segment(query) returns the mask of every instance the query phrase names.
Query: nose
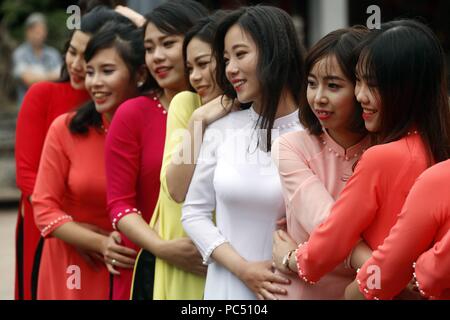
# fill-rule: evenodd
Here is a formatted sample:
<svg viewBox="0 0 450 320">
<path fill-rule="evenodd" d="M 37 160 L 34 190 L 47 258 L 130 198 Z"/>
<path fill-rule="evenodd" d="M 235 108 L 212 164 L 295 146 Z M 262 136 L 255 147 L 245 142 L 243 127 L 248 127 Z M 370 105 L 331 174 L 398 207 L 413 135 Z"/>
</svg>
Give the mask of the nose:
<svg viewBox="0 0 450 320">
<path fill-rule="evenodd" d="M 367 90 L 369 90 L 369 89 L 366 84 L 358 82 L 357 83 L 355 86 L 355 93 L 356 99 L 359 103 L 364 104 L 368 104 L 369 102 L 368 94 Z"/>
<path fill-rule="evenodd" d="M 74 60 L 72 66 L 73 69 L 78 72 L 83 72 L 84 70 L 84 60 L 81 56 L 77 56 Z"/>
<path fill-rule="evenodd" d="M 156 46 L 154 51 L 153 54 L 153 58 L 155 62 L 160 62 L 164 60 L 165 58 L 165 54 L 164 49 L 159 46 Z"/>
<path fill-rule="evenodd" d="M 326 95 L 322 86 L 319 86 L 316 92 L 314 99 L 314 103 L 317 104 L 326 104 L 328 103 L 328 99 Z"/>
<path fill-rule="evenodd" d="M 238 70 L 237 66 L 231 58 L 228 62 L 228 64 L 225 69 L 225 73 L 226 73 L 228 79 L 231 79 L 238 74 L 239 70 Z"/>
<path fill-rule="evenodd" d="M 96 72 L 90 77 L 92 78 L 91 81 L 92 86 L 97 88 L 102 86 L 103 84 L 103 80 L 101 75 L 100 72 Z"/>
<path fill-rule="evenodd" d="M 190 76 L 190 81 L 193 83 L 195 83 L 199 82 L 202 78 L 201 76 L 201 72 L 198 71 L 197 68 L 193 68 L 191 73 Z"/>
</svg>

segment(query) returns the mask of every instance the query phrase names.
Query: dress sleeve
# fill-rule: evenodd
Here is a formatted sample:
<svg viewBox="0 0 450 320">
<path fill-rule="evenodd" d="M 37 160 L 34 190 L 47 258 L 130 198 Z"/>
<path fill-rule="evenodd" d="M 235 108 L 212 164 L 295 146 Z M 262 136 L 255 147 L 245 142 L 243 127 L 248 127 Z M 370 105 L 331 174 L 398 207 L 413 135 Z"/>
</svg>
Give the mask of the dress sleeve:
<svg viewBox="0 0 450 320">
<path fill-rule="evenodd" d="M 424 174 L 417 179 L 404 203 L 402 210 L 396 223 L 383 243 L 373 254 L 371 258 L 363 265 L 357 276 L 360 290 L 367 299 L 392 299 L 404 289 L 413 276 L 413 263 L 419 255 L 430 247 L 437 231 L 439 224 L 436 218 L 441 206 L 440 194 L 435 191 L 435 184 L 425 178 L 428 176 Z"/>
<path fill-rule="evenodd" d="M 296 252 L 297 263 L 299 276 L 305 281 L 314 283 L 326 274 L 330 272 L 340 263 L 346 259 L 360 238 L 362 233 L 370 224 L 379 208 L 379 199 L 382 192 L 384 181 L 380 164 L 380 156 L 371 148 L 364 153 L 356 167 L 354 172 L 332 208 L 329 217 L 315 229 L 306 243 L 300 245 Z"/>
<path fill-rule="evenodd" d="M 73 220 L 71 216 L 64 212 L 62 209 L 63 200 L 65 195 L 70 166 L 70 160 L 68 154 L 66 145 L 70 142 L 70 138 L 67 133 L 66 122 L 65 123 L 66 115 L 59 117 L 54 121 L 49 130 L 45 141 L 38 173 L 34 192 L 32 198 L 35 222 L 43 237 L 48 237 L 57 228 L 63 224 Z"/>
<path fill-rule="evenodd" d="M 443 295 L 446 291 L 450 292 L 450 231 L 448 231 L 446 235 L 430 249 L 421 255 L 418 259 L 415 265 L 415 275 L 419 289 L 424 296 L 431 297 L 438 297 Z"/>
<path fill-rule="evenodd" d="M 182 209 L 182 223 L 186 232 L 196 245 L 203 258 L 203 263 L 207 264 L 212 262 L 210 256 L 215 248 L 227 241 L 213 222 L 213 212 L 216 206 L 216 196 L 213 182 L 217 161 L 217 150 L 221 140 L 221 136 L 220 131 L 214 129 L 214 126 L 210 126 L 206 131 L 204 137 L 195 171 Z"/>
<path fill-rule="evenodd" d="M 132 213 L 142 214 L 136 206 L 136 188 L 138 176 L 140 168 L 141 154 L 141 142 L 140 129 L 142 124 L 136 109 L 134 105 L 126 102 L 119 107 L 109 128 L 105 144 L 105 166 L 107 182 L 107 196 L 108 210 L 113 228 L 116 229 L 118 221 L 126 215 Z"/>
<path fill-rule="evenodd" d="M 183 92 L 176 95 L 172 100 L 169 109 L 167 121 L 166 135 L 163 162 L 160 177 L 162 191 L 166 194 L 169 199 L 173 200 L 168 191 L 166 175 L 167 169 L 178 150 L 178 145 L 184 141 L 191 141 L 186 137 L 189 133 L 187 130 L 190 118 L 195 109 L 201 105 L 200 97 L 196 94 L 191 92 Z"/>
<path fill-rule="evenodd" d="M 275 141 L 272 150 L 272 157 L 277 166 L 283 190 L 287 211 L 291 213 L 298 223 L 310 234 L 321 223 L 326 219 L 334 202 L 333 198 L 329 193 L 321 181 L 308 165 L 305 156 L 297 151 L 289 142 L 288 138 L 282 136 Z M 298 137 L 295 135 L 290 135 L 290 137 Z"/>
<path fill-rule="evenodd" d="M 47 131 L 47 110 L 49 106 L 51 94 L 48 83 L 39 83 L 31 86 L 25 96 L 20 110 L 18 116 L 16 128 L 16 142 L 15 147 L 16 169 L 16 175 L 17 185 L 23 194 L 27 196 L 32 194 L 36 180 L 41 154 Z"/>
</svg>

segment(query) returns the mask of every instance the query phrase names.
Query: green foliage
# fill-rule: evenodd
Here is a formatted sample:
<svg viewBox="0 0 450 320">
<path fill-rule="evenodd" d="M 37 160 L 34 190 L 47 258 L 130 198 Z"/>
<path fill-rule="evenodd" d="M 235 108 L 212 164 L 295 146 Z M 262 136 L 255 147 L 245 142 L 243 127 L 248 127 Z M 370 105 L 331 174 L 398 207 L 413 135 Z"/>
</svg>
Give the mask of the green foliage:
<svg viewBox="0 0 450 320">
<path fill-rule="evenodd" d="M 49 33 L 48 35 L 47 44 L 55 47 L 61 51 L 69 33 L 66 27 L 66 20 L 68 16 L 66 13 L 66 9 L 69 5 L 78 3 L 76 0 L 62 0 L 5 0 L 0 5 L 0 16 L 2 25 L 8 30 L 12 38 L 21 43 L 24 39 L 24 22 L 29 15 L 34 12 L 41 12 L 46 16 L 47 20 Z"/>
</svg>

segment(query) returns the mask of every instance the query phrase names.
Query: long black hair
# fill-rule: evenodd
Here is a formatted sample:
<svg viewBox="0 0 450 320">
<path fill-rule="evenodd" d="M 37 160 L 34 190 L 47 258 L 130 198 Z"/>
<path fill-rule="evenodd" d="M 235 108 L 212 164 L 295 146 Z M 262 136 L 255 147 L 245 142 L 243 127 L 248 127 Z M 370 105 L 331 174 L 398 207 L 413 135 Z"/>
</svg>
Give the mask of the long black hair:
<svg viewBox="0 0 450 320">
<path fill-rule="evenodd" d="M 339 29 L 331 32 L 322 38 L 309 50 L 305 59 L 305 72 L 307 77 L 316 63 L 322 59 L 334 56 L 346 78 L 355 85 L 356 83 L 355 69 L 361 49 L 358 45 L 370 31 L 364 26 L 352 26 L 354 27 Z M 311 134 L 319 135 L 323 134 L 322 125 L 309 105 L 307 98 L 307 93 L 308 81 L 304 80 L 302 94 L 302 99 L 300 106 L 299 119 L 302 124 Z M 354 113 L 353 118 L 348 129 L 354 132 L 363 134 L 367 133 L 362 116 L 362 108 L 354 96 Z"/>
<path fill-rule="evenodd" d="M 258 58 L 257 75 L 260 83 L 261 93 L 261 114 L 257 123 L 260 123 L 260 129 L 267 131 L 266 151 L 271 149 L 271 132 L 275 119 L 278 104 L 283 90 L 287 89 L 292 95 L 297 106 L 300 104 L 302 84 L 304 80 L 304 51 L 301 45 L 291 18 L 286 12 L 278 8 L 270 6 L 256 5 L 258 6 L 244 7 L 234 11 L 227 15 L 218 26 L 214 42 L 213 51 L 217 63 L 216 72 L 217 83 L 229 98 L 236 99 L 236 93 L 233 87 L 226 77 L 224 55 L 224 41 L 226 34 L 231 27 L 236 24 L 252 38 L 258 49 Z"/>
<path fill-rule="evenodd" d="M 366 80 L 370 88 L 377 89 L 381 102 L 380 126 L 377 135 L 377 143 L 387 143 L 397 140 L 406 135 L 408 131 L 415 127 L 419 132 L 430 154 L 430 163 L 446 160 L 450 157 L 450 111 L 447 93 L 446 65 L 444 52 L 436 36 L 426 25 L 414 20 L 398 20 L 382 24 L 381 29 L 372 31 L 361 44 L 362 51 L 357 66 L 357 74 Z"/>
<path fill-rule="evenodd" d="M 142 29 L 137 28 L 132 22 L 124 23 L 118 23 L 115 21 L 110 21 L 103 26 L 100 31 L 93 36 L 88 43 L 84 54 L 86 62 L 89 62 L 100 50 L 110 48 L 115 48 L 118 54 L 125 63 L 132 77 L 137 73 L 139 69 L 145 65 L 145 52 L 142 40 Z M 85 105 L 77 110 L 69 125 L 71 132 L 77 134 L 83 134 L 88 132 L 89 127 L 95 127 L 99 128 L 102 124 L 101 114 L 97 112 L 94 102 L 90 101 Z M 148 81 L 149 77 L 147 75 L 147 82 L 140 86 L 139 89 L 142 93 L 148 89 Z"/>
<path fill-rule="evenodd" d="M 105 23 L 111 21 L 115 21 L 118 23 L 128 23 L 130 20 L 113 10 L 105 6 L 97 6 L 90 9 L 90 11 L 82 16 L 80 22 L 80 27 L 79 31 L 91 35 L 95 34 Z M 64 57 L 59 82 L 66 82 L 70 80 L 67 68 L 65 56 L 67 54 L 73 34 L 78 30 L 74 30 L 70 35 L 69 40 L 64 44 L 63 55 Z"/>
</svg>

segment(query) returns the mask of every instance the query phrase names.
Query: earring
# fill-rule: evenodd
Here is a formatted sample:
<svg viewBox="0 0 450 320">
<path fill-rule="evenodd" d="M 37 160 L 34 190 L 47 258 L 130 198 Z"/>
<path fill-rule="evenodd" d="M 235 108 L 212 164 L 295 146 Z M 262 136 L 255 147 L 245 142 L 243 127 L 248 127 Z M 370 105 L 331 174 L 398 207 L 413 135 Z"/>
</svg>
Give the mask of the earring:
<svg viewBox="0 0 450 320">
<path fill-rule="evenodd" d="M 137 84 L 138 88 L 139 87 L 143 86 L 144 82 L 145 81 L 139 81 Z"/>
</svg>

